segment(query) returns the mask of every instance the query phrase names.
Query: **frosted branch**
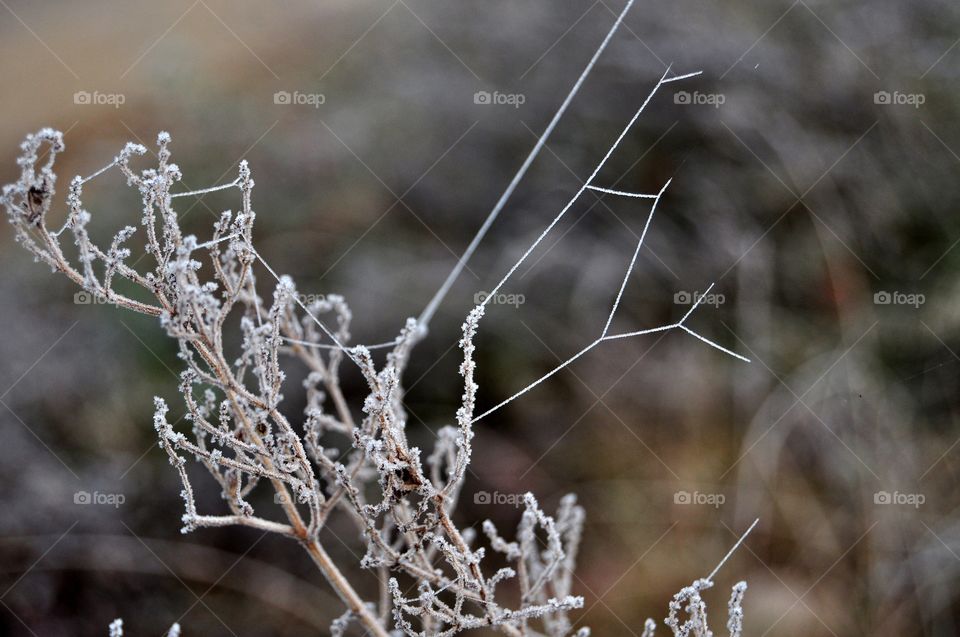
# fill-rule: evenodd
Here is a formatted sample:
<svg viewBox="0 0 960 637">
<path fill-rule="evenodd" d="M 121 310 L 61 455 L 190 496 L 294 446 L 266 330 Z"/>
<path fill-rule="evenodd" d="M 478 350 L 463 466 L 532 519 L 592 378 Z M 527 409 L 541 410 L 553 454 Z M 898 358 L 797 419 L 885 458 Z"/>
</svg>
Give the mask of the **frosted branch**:
<svg viewBox="0 0 960 637">
<path fill-rule="evenodd" d="M 21 147 L 18 180 L 4 187 L 0 198 L 19 242 L 39 261 L 110 304 L 156 318 L 162 331 L 176 344 L 183 370 L 178 388 L 184 416 L 171 425 L 167 401 L 154 399 L 154 424 L 158 442 L 181 481 L 183 532 L 239 525 L 296 540 L 343 602 L 345 611 L 329 628 L 332 635 L 344 634 L 351 622 L 375 637 L 397 635 L 449 636 L 470 629 L 493 628 L 510 636 L 588 637 L 586 627 L 573 631 L 570 613 L 585 603 L 572 589 L 585 512 L 572 495 L 564 497 L 551 516 L 527 493 L 513 540 L 506 539 L 489 520 L 480 535 L 455 523 L 457 504 L 473 456 L 474 424 L 556 374 L 603 342 L 679 329 L 728 354 L 741 358 L 686 326 L 702 297 L 675 324 L 610 335 L 610 331 L 668 180 L 655 196 L 593 186 L 595 179 L 663 84 L 697 75 L 670 76 L 668 68 L 580 188 L 506 273 L 489 297 L 466 314 L 459 343 L 463 389 L 452 423 L 440 429 L 433 451 L 424 452 L 408 440 L 404 377 L 415 343 L 422 338 L 438 306 L 540 151 L 631 7 L 629 1 L 452 272 L 419 318 L 407 319 L 393 339 L 369 345 L 350 345 L 352 313 L 344 297 L 330 293 L 307 304 L 290 277 L 279 274 L 254 246 L 254 182 L 248 162 L 240 161 L 235 180 L 181 193 L 181 169 L 172 161 L 171 136 L 163 131 L 156 137 L 156 163 L 140 169 L 148 149 L 129 142 L 108 165 L 69 184 L 66 221 L 55 232 L 46 225 L 55 195 L 54 159 L 65 149 L 62 133 L 47 128 L 27 137 Z M 574 356 L 478 417 L 476 339 L 488 303 L 586 190 L 653 202 L 599 336 Z M 107 245 L 95 242 L 88 231 L 93 215 L 84 205 L 83 185 L 115 169 L 141 198 L 139 225 L 122 226 Z M 206 241 L 184 232 L 176 206 L 181 198 L 236 189 L 237 209 L 223 211 Z M 366 545 L 366 553 L 348 572 L 327 553 L 320 534 L 335 513 L 354 526 Z M 213 512 L 199 511 L 188 460 L 219 488 L 222 501 Z M 284 385 L 292 367 L 303 380 L 306 403 L 299 423 L 284 406 Z M 350 401 L 341 388 L 340 365 L 347 358 L 366 382 L 366 395 Z M 716 570 L 682 594 L 692 617 L 705 626 L 705 608 L 700 608 L 699 589 L 709 587 Z M 380 593 L 376 601 L 363 600 L 353 582 L 366 572 L 376 576 Z M 730 628 L 740 637 L 744 585 L 730 597 Z M 130 238 L 142 235 L 145 255 L 131 264 Z M 111 637 L 123 636 L 123 622 L 118 619 L 109 626 Z M 491 567 L 486 553 L 498 553 L 508 564 Z M 117 290 L 118 280 L 138 292 L 132 297 Z M 65 251 L 60 236 L 72 236 L 74 246 Z M 273 500 L 253 497 L 258 489 L 268 491 Z M 379 364 L 370 351 L 387 350 Z M 682 626 L 672 605 L 672 626 Z M 257 278 L 265 270 L 270 291 Z M 167 634 L 180 635 L 176 624 Z"/>
</svg>

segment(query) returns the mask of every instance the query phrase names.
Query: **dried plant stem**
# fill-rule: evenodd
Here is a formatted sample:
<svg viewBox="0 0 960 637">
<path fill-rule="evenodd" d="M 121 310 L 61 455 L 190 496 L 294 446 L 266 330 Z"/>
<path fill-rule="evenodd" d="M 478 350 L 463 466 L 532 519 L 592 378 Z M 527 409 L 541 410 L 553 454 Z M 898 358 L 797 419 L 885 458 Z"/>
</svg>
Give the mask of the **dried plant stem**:
<svg viewBox="0 0 960 637">
<path fill-rule="evenodd" d="M 253 246 L 253 181 L 248 164 L 241 161 L 235 181 L 190 192 L 171 192 L 181 179 L 179 166 L 170 162 L 170 135 L 158 134 L 157 166 L 134 171 L 130 160 L 147 152 L 144 146 L 129 143 L 110 164 L 85 178 L 75 177 L 69 186 L 67 221 L 54 233 L 46 225 L 55 194 L 54 160 L 64 149 L 62 134 L 47 128 L 27 137 L 21 148 L 19 180 L 4 187 L 1 199 L 19 241 L 40 261 L 106 302 L 155 318 L 177 344 L 184 367 L 179 388 L 191 436 L 167 422 L 168 403 L 155 397 L 154 425 L 161 446 L 180 477 L 184 504 L 183 533 L 203 527 L 245 526 L 291 538 L 301 545 L 347 608 L 331 625 L 331 634 L 341 637 L 352 621 L 374 636 L 448 637 L 467 630 L 491 628 L 514 637 L 587 637 L 588 629 L 573 630 L 569 612 L 583 607 L 584 598 L 572 594 L 572 578 L 586 514 L 571 494 L 561 499 L 555 516 L 548 515 L 531 493 L 525 494 L 515 541 L 505 540 L 490 519 L 483 522 L 483 536 L 454 524 L 454 513 L 471 459 L 475 424 L 605 342 L 677 328 L 734 357 L 743 358 L 700 335 L 685 324 L 703 300 L 701 296 L 677 323 L 633 332 L 609 333 L 654 215 L 670 181 L 656 195 L 604 189 L 592 183 L 661 86 L 698 74 L 669 77 L 669 67 L 578 191 L 517 260 L 487 298 L 468 313 L 461 327 L 463 392 L 452 423 L 441 428 L 428 458 L 408 440 L 403 378 L 414 345 L 424 337 L 431 316 L 552 131 L 632 4 L 630 0 L 464 255 L 419 319 L 409 318 L 394 339 L 371 347 L 389 349 L 381 366 L 376 364 L 368 346 L 350 344 L 351 310 L 338 294 L 305 304 L 291 279 L 276 272 Z M 486 306 L 587 189 L 653 202 L 599 337 L 560 366 L 478 416 L 475 341 Z M 82 202 L 83 184 L 107 174 L 115 168 L 139 191 L 142 203 L 141 225 L 122 228 L 107 248 L 92 242 L 87 229 L 92 217 Z M 366 554 L 355 567 L 372 575 L 380 589 L 376 601 L 365 601 L 320 541 L 320 533 L 337 510 L 356 526 L 366 543 Z M 240 209 L 223 212 L 207 242 L 183 233 L 174 200 L 232 189 L 240 191 Z M 700 591 L 711 585 L 716 570 L 675 597 L 667 623 L 679 635 L 709 635 Z M 227 510 L 218 515 L 200 514 L 186 465 L 190 456 L 205 468 L 219 488 Z M 303 423 L 292 424 L 282 392 L 288 365 L 306 371 Z M 340 386 L 340 365 L 345 360 L 359 369 L 368 391 L 357 418 Z M 265 482 L 286 523 L 258 515 L 248 498 Z M 152 267 L 129 265 L 127 241 L 140 229 Z M 737 586 L 729 604 L 731 633 L 740 634 L 744 586 Z M 275 280 L 272 304 L 261 298 L 255 274 L 262 268 Z M 154 301 L 144 302 L 117 291 L 114 284 L 122 278 Z M 59 237 L 69 230 L 76 247 L 75 266 L 64 254 Z M 498 553 L 506 565 L 491 572 L 486 553 Z M 517 579 L 516 592 L 504 594 L 497 586 Z M 226 342 L 234 334 L 231 321 L 239 322 L 240 343 Z M 677 614 L 686 608 L 691 620 L 681 625 Z M 122 636 L 122 622 L 115 622 L 110 631 Z"/>
<path fill-rule="evenodd" d="M 340 571 L 319 542 L 314 539 L 303 542 L 304 548 L 340 598 L 348 608 L 360 621 L 369 634 L 379 637 L 390 637 L 379 619 L 372 614 L 363 601 Z"/>
</svg>

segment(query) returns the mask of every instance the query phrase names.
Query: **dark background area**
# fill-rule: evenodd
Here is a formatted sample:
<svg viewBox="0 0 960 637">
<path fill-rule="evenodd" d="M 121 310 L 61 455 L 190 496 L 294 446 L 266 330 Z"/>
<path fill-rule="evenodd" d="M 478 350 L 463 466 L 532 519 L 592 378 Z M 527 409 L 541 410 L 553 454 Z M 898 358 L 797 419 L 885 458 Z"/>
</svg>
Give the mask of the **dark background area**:
<svg viewBox="0 0 960 637">
<path fill-rule="evenodd" d="M 725 302 L 696 311 L 693 329 L 754 360 L 745 365 L 678 331 L 605 344 L 478 426 L 473 467 L 457 520 L 465 526 L 490 518 L 507 527 L 519 517 L 514 507 L 475 504 L 473 493 L 533 491 L 551 510 L 563 493 L 576 491 L 589 514 L 575 590 L 587 598 L 578 620 L 599 635 L 639 634 L 648 615 L 661 621 L 676 590 L 710 571 L 754 517 L 760 525 L 720 573 L 708 600 L 720 635 L 729 585 L 746 578 L 746 635 L 956 635 L 960 565 L 958 378 L 958 198 L 960 14 L 954 1 L 716 2 L 638 2 L 416 350 L 408 380 L 413 436 L 429 447 L 432 431 L 453 420 L 461 389 L 455 340 L 476 293 L 492 287 L 580 185 L 667 67 L 703 76 L 662 88 L 597 180 L 598 184 L 653 193 L 672 177 L 628 287 L 615 330 L 637 330 L 675 321 L 687 310 L 674 296 L 714 287 Z M 621 3 L 398 0 L 394 2 L 1 2 L 0 7 L 1 181 L 15 180 L 17 145 L 24 135 L 48 124 L 66 132 L 67 151 L 59 161 L 60 186 L 109 162 L 127 140 L 151 144 L 159 130 L 169 130 L 186 189 L 228 182 L 242 157 L 253 167 L 258 250 L 306 294 L 344 293 L 353 310 L 356 342 L 387 341 L 426 304 L 462 252 L 622 8 Z M 110 620 L 122 615 L 132 635 L 158 634 L 179 618 L 187 635 L 321 635 L 341 609 L 322 579 L 295 544 L 239 528 L 180 534 L 179 482 L 153 439 L 151 396 L 176 401 L 177 350 L 152 320 L 73 301 L 76 290 L 17 248 L 6 225 L 0 255 L 0 432 L 0 634 L 103 635 Z M 481 410 L 507 397 L 598 337 L 647 213 L 647 202 L 586 194 L 504 290 L 525 297 L 522 306 L 492 305 L 477 341 Z M 103 237 L 139 218 L 139 199 L 115 173 L 89 184 L 85 200 Z M 183 226 L 205 238 L 219 210 L 238 207 L 233 193 L 214 193 L 184 207 Z M 324 539 L 341 562 L 363 553 L 349 526 L 333 526 Z M 77 491 L 124 495 L 119 507 L 74 504 Z M 477 90 L 525 96 L 520 107 L 474 103 Z M 274 103 L 276 91 L 324 95 L 322 106 Z M 120 106 L 74 103 L 77 91 L 124 96 Z M 720 506 L 677 503 L 683 492 L 724 497 Z M 198 475 L 202 502 L 217 507 L 217 491 Z M 918 497 L 922 505 L 884 504 L 884 495 Z M 678 90 L 721 104 L 676 102 Z M 285 392 L 295 406 L 301 390 L 293 377 Z"/>
</svg>

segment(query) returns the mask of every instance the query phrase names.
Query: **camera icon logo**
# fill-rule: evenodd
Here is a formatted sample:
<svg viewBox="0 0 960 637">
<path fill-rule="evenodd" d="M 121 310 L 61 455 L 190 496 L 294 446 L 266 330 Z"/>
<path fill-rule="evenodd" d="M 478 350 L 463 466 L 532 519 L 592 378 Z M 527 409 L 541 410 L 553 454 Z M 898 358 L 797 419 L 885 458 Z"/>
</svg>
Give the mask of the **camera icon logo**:
<svg viewBox="0 0 960 637">
<path fill-rule="evenodd" d="M 479 491 L 474 494 L 474 503 L 482 505 L 490 504 L 492 502 L 492 498 L 490 493 L 485 491 Z"/>
<path fill-rule="evenodd" d="M 692 503 L 692 497 L 690 493 L 686 491 L 680 491 L 674 493 L 674 503 L 684 505 Z"/>
<path fill-rule="evenodd" d="M 692 301 L 692 296 L 690 292 L 686 291 L 681 291 L 674 294 L 674 303 L 678 305 L 689 305 Z"/>
<path fill-rule="evenodd" d="M 289 494 L 285 493 L 276 493 L 274 496 L 274 503 L 283 505 L 284 504 L 291 504 L 293 501 Z"/>
<path fill-rule="evenodd" d="M 281 105 L 288 105 L 292 103 L 292 97 L 290 92 L 286 91 L 278 91 L 274 93 L 273 100 L 274 104 Z"/>
<path fill-rule="evenodd" d="M 86 305 L 94 303 L 94 298 L 92 294 L 86 290 L 82 290 L 75 293 L 73 297 L 74 304 L 79 304 Z"/>
<path fill-rule="evenodd" d="M 92 103 L 92 96 L 90 92 L 86 91 L 78 91 L 74 93 L 73 98 L 74 103 L 80 105 L 88 105 Z"/>
<path fill-rule="evenodd" d="M 885 291 L 879 291 L 874 294 L 874 304 L 881 305 L 889 305 L 892 301 L 892 296 L 889 292 Z"/>
<path fill-rule="evenodd" d="M 674 103 L 683 105 L 684 104 L 692 104 L 692 97 L 690 93 L 686 91 L 679 91 L 674 94 Z"/>
<path fill-rule="evenodd" d="M 474 95 L 474 103 L 481 105 L 488 105 L 492 103 L 492 96 L 490 92 L 486 91 L 477 91 Z"/>
<path fill-rule="evenodd" d="M 874 494 L 874 503 L 883 505 L 892 503 L 892 497 L 890 493 L 885 491 L 879 491 Z"/>
<path fill-rule="evenodd" d="M 75 504 L 85 505 L 92 503 L 92 498 L 90 493 L 85 491 L 79 491 L 74 494 L 73 500 Z"/>
<path fill-rule="evenodd" d="M 892 103 L 892 96 L 888 91 L 884 91 L 880 90 L 882 91 L 877 91 L 874 95 L 874 103 L 880 105 L 887 105 Z"/>
</svg>

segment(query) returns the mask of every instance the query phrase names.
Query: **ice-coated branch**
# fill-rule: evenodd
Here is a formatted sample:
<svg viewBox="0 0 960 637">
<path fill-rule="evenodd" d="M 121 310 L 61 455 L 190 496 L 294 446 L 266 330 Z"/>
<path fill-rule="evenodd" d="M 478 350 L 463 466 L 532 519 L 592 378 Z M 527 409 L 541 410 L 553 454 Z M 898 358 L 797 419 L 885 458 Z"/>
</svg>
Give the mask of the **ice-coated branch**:
<svg viewBox="0 0 960 637">
<path fill-rule="evenodd" d="M 461 376 L 465 385 L 454 425 L 442 428 L 426 463 L 407 437 L 402 378 L 420 330 L 415 319 L 409 319 L 389 346 L 384 364 L 377 366 L 368 348 L 349 344 L 352 313 L 343 298 L 332 294 L 305 304 L 291 279 L 279 273 L 253 248 L 253 181 L 248 164 L 241 162 L 236 179 L 227 185 L 183 193 L 197 195 L 233 187 L 241 193 L 238 211 L 225 211 L 214 225 L 211 239 L 202 242 L 181 230 L 174 191 L 181 178 L 179 168 L 171 162 L 170 135 L 157 135 L 158 165 L 138 170 L 133 161 L 147 153 L 143 146 L 128 144 L 109 166 L 71 184 L 64 230 L 74 235 L 73 259 L 47 227 L 56 178 L 51 159 L 38 166 L 41 150 L 53 156 L 65 149 L 61 134 L 46 129 L 24 142 L 20 180 L 3 188 L 2 201 L 21 241 L 38 258 L 111 304 L 157 317 L 166 334 L 177 342 L 184 367 L 179 386 L 187 432 L 168 422 L 168 402 L 156 397 L 154 423 L 159 442 L 181 480 L 183 532 L 212 527 L 245 526 L 295 539 L 301 544 L 347 607 L 331 629 L 335 633 L 354 621 L 370 634 L 386 637 L 393 619 L 397 629 L 433 635 L 491 626 L 509 635 L 566 634 L 567 612 L 582 605 L 569 586 L 584 512 L 567 498 L 555 521 L 528 495 L 516 546 L 509 556 L 518 566 L 488 572 L 484 558 L 487 548 L 474 545 L 475 533 L 457 526 L 453 518 L 471 456 L 476 392 L 474 342 L 484 307 L 474 308 L 463 324 Z M 106 179 L 113 169 L 141 194 L 141 225 L 123 228 L 104 249 L 86 231 L 94 216 L 84 207 L 82 185 L 92 179 Z M 366 556 L 349 570 L 374 573 L 383 591 L 376 603 L 362 599 L 342 564 L 335 563 L 320 542 L 320 533 L 335 511 L 347 517 L 367 541 Z M 290 365 L 304 366 L 307 401 L 302 427 L 294 425 L 283 408 L 283 385 Z M 220 490 L 225 512 L 200 512 L 188 464 L 189 459 L 204 467 Z M 358 418 L 340 388 L 339 367 L 344 358 L 358 367 L 369 388 Z M 255 510 L 250 495 L 259 487 L 273 491 L 274 509 Z M 275 282 L 271 299 L 261 295 L 255 272 L 262 267 Z M 119 277 L 140 288 L 135 300 L 113 288 Z M 518 577 L 522 593 L 516 600 L 501 592 L 501 584 Z M 147 259 L 133 260 L 129 239 L 139 233 Z M 416 598 L 400 593 L 400 579 L 421 591 Z M 549 539 L 546 553 L 535 544 L 537 528 Z M 239 343 L 229 343 L 230 324 L 239 328 Z M 204 275 L 203 260 L 211 264 L 210 275 Z"/>
<path fill-rule="evenodd" d="M 111 622 L 108 628 L 108 633 L 109 637 L 124 637 L 123 619 L 117 618 Z M 175 623 L 164 633 L 165 637 L 181 637 L 181 628 L 179 623 Z"/>
<path fill-rule="evenodd" d="M 758 523 L 757 518 L 740 537 L 709 575 L 680 590 L 672 599 L 668 607 L 668 615 L 663 622 L 671 631 L 674 637 L 707 637 L 713 635 L 708 625 L 706 603 L 701 596 L 701 592 L 712 587 L 715 575 L 742 544 Z M 726 625 L 731 637 L 742 637 L 743 609 L 742 605 L 747 585 L 743 580 L 733 585 L 728 605 L 728 619 Z M 656 622 L 651 619 L 647 619 L 644 626 L 643 637 L 655 637 Z M 683 620 L 681 613 L 687 614 Z"/>
<path fill-rule="evenodd" d="M 159 397 L 154 400 L 154 425 L 159 443 L 181 480 L 183 531 L 239 525 L 290 538 L 302 547 L 345 606 L 330 632 L 341 635 L 352 622 L 374 637 L 453 635 L 468 629 L 491 628 L 513 637 L 588 637 L 588 628 L 573 629 L 570 613 L 585 604 L 573 591 L 573 578 L 585 514 L 573 495 L 562 498 L 555 514 L 550 516 L 532 494 L 526 494 L 514 539 L 506 539 L 491 521 L 484 522 L 482 536 L 456 522 L 457 505 L 472 457 L 475 423 L 533 388 L 606 341 L 680 329 L 723 352 L 741 358 L 686 326 L 702 297 L 674 324 L 618 334 L 609 334 L 655 212 L 671 181 L 651 195 L 595 187 L 592 183 L 661 86 L 696 74 L 668 77 L 669 67 L 599 162 L 588 180 L 520 257 L 488 297 L 468 313 L 462 325 L 460 374 L 463 384 L 459 407 L 427 452 L 408 439 L 404 378 L 414 344 L 423 337 L 434 311 L 542 147 L 632 4 L 630 0 L 451 275 L 420 317 L 407 319 L 394 339 L 368 346 L 351 344 L 352 313 L 345 299 L 333 293 L 306 303 L 291 278 L 275 270 L 254 246 L 253 175 L 245 160 L 229 183 L 177 193 L 182 174 L 172 159 L 170 134 L 157 135 L 157 164 L 138 168 L 148 149 L 129 143 L 105 167 L 70 182 L 64 222 L 55 232 L 50 229 L 56 182 L 55 159 L 65 148 L 62 133 L 47 128 L 27 137 L 21 147 L 19 179 L 3 188 L 0 198 L 19 242 L 40 261 L 109 304 L 157 318 L 161 328 L 176 344 L 183 367 L 178 388 L 185 425 L 170 424 L 168 403 Z M 488 303 L 587 189 L 653 202 L 599 337 L 577 354 L 498 405 L 477 416 L 476 337 Z M 140 195 L 140 223 L 119 229 L 108 244 L 95 243 L 88 228 L 95 218 L 84 205 L 84 185 L 117 176 Z M 237 209 L 223 211 L 206 241 L 184 232 L 176 206 L 182 198 L 229 190 L 238 192 Z M 710 586 L 716 570 L 675 597 L 667 624 L 684 635 L 707 624 L 699 591 Z M 335 514 L 354 527 L 366 546 L 360 563 L 334 561 L 321 540 L 321 533 Z M 221 495 L 220 511 L 200 512 L 188 464 L 191 460 L 204 469 Z M 301 414 L 292 414 L 282 392 L 289 372 L 302 372 L 306 401 Z M 356 366 L 366 384 L 366 395 L 347 397 L 341 386 L 341 362 Z M 744 585 L 730 598 L 730 628 L 740 637 Z M 380 590 L 376 600 L 363 599 L 357 582 L 366 577 Z M 272 494 L 272 504 L 252 506 L 257 489 Z M 123 636 L 121 619 L 110 625 L 110 636 Z M 490 566 L 490 552 L 498 554 L 499 568 Z M 64 247 L 60 236 L 72 236 L 73 246 Z M 272 291 L 257 279 L 264 270 Z M 387 350 L 379 363 L 370 351 Z M 679 611 L 685 610 L 691 618 L 681 625 Z"/>
</svg>

